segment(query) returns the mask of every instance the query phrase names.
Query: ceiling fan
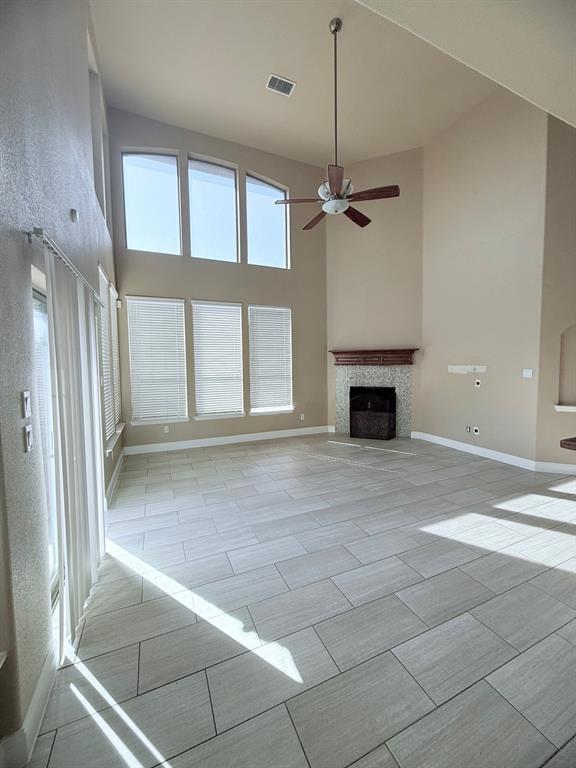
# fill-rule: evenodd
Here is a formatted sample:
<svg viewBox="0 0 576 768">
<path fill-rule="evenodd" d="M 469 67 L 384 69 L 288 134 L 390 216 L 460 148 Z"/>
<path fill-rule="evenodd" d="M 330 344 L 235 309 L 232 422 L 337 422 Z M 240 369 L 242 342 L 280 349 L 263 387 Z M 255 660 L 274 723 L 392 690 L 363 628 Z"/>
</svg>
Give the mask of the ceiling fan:
<svg viewBox="0 0 576 768">
<path fill-rule="evenodd" d="M 304 230 L 312 229 L 328 214 L 338 214 L 342 213 L 360 227 L 365 227 L 372 220 L 349 203 L 358 202 L 387 198 L 398 197 L 401 189 L 396 185 L 392 185 L 372 188 L 354 192 L 350 179 L 344 178 L 344 168 L 338 164 L 338 113 L 337 90 L 337 36 L 342 27 L 342 19 L 334 18 L 330 21 L 329 28 L 334 40 L 334 164 L 327 167 L 327 179 L 319 186 L 317 198 L 296 198 L 275 200 L 276 204 L 322 203 L 322 210 L 303 227 Z"/>
</svg>

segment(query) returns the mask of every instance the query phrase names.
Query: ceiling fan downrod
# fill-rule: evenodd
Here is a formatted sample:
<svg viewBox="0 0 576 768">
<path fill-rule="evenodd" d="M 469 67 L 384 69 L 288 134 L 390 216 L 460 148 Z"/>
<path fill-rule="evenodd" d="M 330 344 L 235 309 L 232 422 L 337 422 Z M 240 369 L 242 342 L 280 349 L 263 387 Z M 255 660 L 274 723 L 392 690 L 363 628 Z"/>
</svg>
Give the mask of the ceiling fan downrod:
<svg viewBox="0 0 576 768">
<path fill-rule="evenodd" d="M 334 69 L 333 73 L 334 89 L 334 165 L 338 166 L 338 108 L 337 85 L 337 39 L 338 33 L 342 28 L 342 20 L 338 17 L 334 17 L 329 24 L 329 29 L 333 36 L 334 44 Z"/>
</svg>

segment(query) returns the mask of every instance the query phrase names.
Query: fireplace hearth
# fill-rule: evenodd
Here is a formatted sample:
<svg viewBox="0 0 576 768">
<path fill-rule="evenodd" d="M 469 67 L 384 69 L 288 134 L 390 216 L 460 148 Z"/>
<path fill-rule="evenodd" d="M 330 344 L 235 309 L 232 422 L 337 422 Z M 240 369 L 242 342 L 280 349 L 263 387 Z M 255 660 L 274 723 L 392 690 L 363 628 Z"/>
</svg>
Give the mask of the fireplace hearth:
<svg viewBox="0 0 576 768">
<path fill-rule="evenodd" d="M 354 386 L 350 389 L 349 401 L 350 419 L 350 437 L 360 438 L 390 440 L 396 436 L 396 393 L 394 387 L 378 387 Z"/>
</svg>

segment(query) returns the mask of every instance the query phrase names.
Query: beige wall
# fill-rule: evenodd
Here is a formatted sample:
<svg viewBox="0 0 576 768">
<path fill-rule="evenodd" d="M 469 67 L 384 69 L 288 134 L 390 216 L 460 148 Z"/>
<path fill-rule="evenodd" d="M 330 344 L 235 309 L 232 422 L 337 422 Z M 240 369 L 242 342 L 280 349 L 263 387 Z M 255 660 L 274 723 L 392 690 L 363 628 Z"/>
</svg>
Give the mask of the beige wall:
<svg viewBox="0 0 576 768">
<path fill-rule="evenodd" d="M 46 513 L 40 448 L 23 453 L 21 390 L 29 389 L 34 397 L 31 263 L 40 257 L 38 246 L 29 246 L 24 233 L 33 226 L 43 226 L 90 281 L 97 287 L 97 261 L 102 261 L 113 275 L 111 240 L 94 192 L 90 119 L 87 50 L 88 4 L 82 0 L 72 3 L 65 0 L 29 0 L 25 2 L 0 2 L 0 180 L 0 328 L 0 519 L 0 650 L 8 650 L 8 660 L 0 672 L 0 737 L 18 728 L 31 700 L 51 642 Z M 80 221 L 74 225 L 69 214 L 71 207 L 80 211 Z M 33 428 L 39 428 L 33 413 Z"/>
<path fill-rule="evenodd" d="M 400 198 L 358 204 L 358 208 L 372 219 L 372 223 L 362 230 L 344 216 L 329 217 L 327 221 L 327 329 L 328 349 L 419 346 L 421 333 L 422 275 L 422 149 L 415 149 L 347 166 L 346 173 L 352 180 L 356 190 L 396 183 L 400 186 Z M 334 375 L 333 356 L 328 354 L 328 383 L 329 423 L 334 424 L 335 412 Z"/>
<path fill-rule="evenodd" d="M 509 92 L 500 91 L 475 108 L 424 149 L 423 322 L 422 350 L 417 368 L 416 430 L 532 459 L 535 455 L 542 269 L 543 265 L 547 115 Z M 483 364 L 489 366 L 479 389 L 474 387 L 475 376 L 448 374 L 448 364 Z M 534 379 L 521 379 L 522 368 L 534 368 Z M 478 438 L 466 433 L 466 424 L 481 428 Z"/>
<path fill-rule="evenodd" d="M 559 447 L 560 439 L 576 435 L 576 413 L 556 413 L 552 406 L 559 401 L 560 343 L 561 334 L 568 328 L 576 323 L 576 129 L 550 116 L 548 123 L 546 214 L 544 249 L 544 268 L 542 290 L 542 314 L 540 356 L 540 373 L 538 395 L 538 426 L 537 459 L 543 461 L 574 463 L 576 457 L 574 453 Z"/>
<path fill-rule="evenodd" d="M 293 196 L 308 196 L 315 191 L 322 177 L 322 171 L 310 166 L 116 110 L 110 110 L 109 117 L 117 282 L 121 296 L 134 295 L 229 301 L 286 306 L 292 307 L 293 341 L 294 413 L 171 423 L 167 435 L 162 424 L 130 426 L 130 388 L 125 301 L 121 312 L 120 339 L 124 413 L 127 421 L 125 440 L 127 445 L 144 444 L 326 425 L 326 289 L 324 224 L 306 233 L 301 228 L 315 212 L 313 206 L 294 206 L 291 212 L 290 242 L 292 268 L 288 270 L 192 259 L 189 255 L 174 256 L 132 251 L 125 248 L 121 176 L 121 150 L 131 148 L 180 152 L 182 206 L 187 210 L 186 157 L 190 154 L 219 159 L 237 165 L 241 200 L 244 193 L 241 181 L 247 170 L 288 187 Z M 194 382 L 192 358 L 191 310 L 189 300 L 186 307 L 189 413 L 194 414 Z M 245 364 L 244 376 L 246 404 L 249 392 L 248 368 Z M 241 220 L 240 241 L 245 254 L 245 228 Z M 183 242 L 189 241 L 185 217 L 183 223 Z M 305 413 L 305 421 L 300 420 L 299 413 Z"/>
<path fill-rule="evenodd" d="M 411 32 L 435 47 L 548 112 L 571 124 L 576 126 L 576 71 L 574 65 L 574 40 L 576 36 L 576 4 L 571 0 L 524 0 L 517 2 L 502 0 L 409 0 L 358 0 L 356 1 Z"/>
</svg>

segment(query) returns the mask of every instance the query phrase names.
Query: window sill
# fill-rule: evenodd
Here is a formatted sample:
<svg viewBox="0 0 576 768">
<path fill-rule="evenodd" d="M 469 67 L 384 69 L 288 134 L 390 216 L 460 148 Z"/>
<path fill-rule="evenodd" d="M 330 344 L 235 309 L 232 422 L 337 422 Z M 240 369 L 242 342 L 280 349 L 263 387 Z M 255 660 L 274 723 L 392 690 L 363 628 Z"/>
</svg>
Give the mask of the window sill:
<svg viewBox="0 0 576 768">
<path fill-rule="evenodd" d="M 295 410 L 293 406 L 289 408 L 251 411 L 249 416 L 265 416 L 274 415 L 289 414 L 293 414 Z"/>
<path fill-rule="evenodd" d="M 105 448 L 105 455 L 107 459 L 112 455 L 118 441 L 123 432 L 126 424 L 122 422 L 117 424 L 115 433 L 110 439 L 106 441 Z"/>
<path fill-rule="evenodd" d="M 191 419 L 187 416 L 188 417 L 173 417 L 161 418 L 145 420 L 132 420 L 130 423 L 131 426 L 143 426 L 161 424 L 184 422 L 187 422 Z"/>
<path fill-rule="evenodd" d="M 576 405 L 569 405 L 555 404 L 553 409 L 557 412 L 576 413 Z"/>
<path fill-rule="evenodd" d="M 216 420 L 220 419 L 241 418 L 245 417 L 246 414 L 244 412 L 240 413 L 206 414 L 195 415 L 194 419 L 195 421 Z"/>
</svg>

